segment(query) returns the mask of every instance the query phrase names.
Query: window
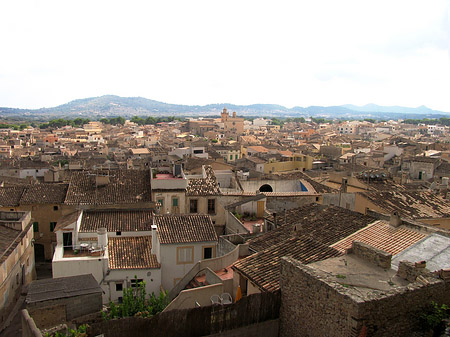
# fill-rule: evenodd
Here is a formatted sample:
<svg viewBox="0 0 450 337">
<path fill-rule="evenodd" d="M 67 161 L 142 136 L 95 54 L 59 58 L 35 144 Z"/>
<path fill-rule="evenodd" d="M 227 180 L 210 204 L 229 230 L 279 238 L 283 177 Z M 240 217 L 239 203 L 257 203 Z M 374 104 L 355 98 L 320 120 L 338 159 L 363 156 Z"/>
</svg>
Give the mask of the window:
<svg viewBox="0 0 450 337">
<path fill-rule="evenodd" d="M 216 213 L 215 204 L 215 199 L 208 199 L 208 214 L 214 214 Z"/>
<path fill-rule="evenodd" d="M 57 206 L 53 206 L 53 210 L 56 211 L 58 211 L 59 207 Z"/>
<path fill-rule="evenodd" d="M 233 155 L 230 155 L 230 160 L 233 160 Z"/>
<path fill-rule="evenodd" d="M 196 199 L 191 199 L 190 202 L 190 213 L 197 213 L 198 211 L 198 200 Z"/>
<path fill-rule="evenodd" d="M 237 160 L 238 159 L 238 155 L 235 155 L 235 159 Z"/>
<path fill-rule="evenodd" d="M 121 236 L 121 231 L 116 231 L 116 236 Z"/>
<path fill-rule="evenodd" d="M 177 247 L 177 264 L 186 264 L 193 263 L 193 259 L 194 247 Z"/>
<path fill-rule="evenodd" d="M 178 205 L 178 198 L 173 198 L 172 201 L 172 205 L 173 207 L 177 207 Z"/>
<path fill-rule="evenodd" d="M 213 256 L 213 247 L 203 247 L 203 259 L 211 259 Z"/>
<path fill-rule="evenodd" d="M 118 303 L 123 303 L 123 297 L 118 297 Z"/>
<path fill-rule="evenodd" d="M 135 288 L 138 287 L 139 283 L 143 282 L 143 279 L 131 279 L 131 287 Z"/>
<path fill-rule="evenodd" d="M 50 231 L 53 232 L 55 227 L 56 227 L 57 222 L 50 222 Z"/>
<path fill-rule="evenodd" d="M 164 204 L 164 199 L 158 199 L 157 201 L 161 206 L 162 208 Z"/>
<path fill-rule="evenodd" d="M 123 283 L 116 283 L 116 291 L 123 291 Z"/>
<path fill-rule="evenodd" d="M 33 222 L 33 230 L 34 232 L 38 232 L 39 230 L 39 226 L 38 222 Z"/>
</svg>

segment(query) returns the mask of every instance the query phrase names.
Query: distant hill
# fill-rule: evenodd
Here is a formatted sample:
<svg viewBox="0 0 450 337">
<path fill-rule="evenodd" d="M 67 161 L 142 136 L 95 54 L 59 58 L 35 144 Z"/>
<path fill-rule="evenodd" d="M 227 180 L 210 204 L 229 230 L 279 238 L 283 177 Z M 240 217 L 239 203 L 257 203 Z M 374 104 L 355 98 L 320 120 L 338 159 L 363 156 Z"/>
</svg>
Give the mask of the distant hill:
<svg viewBox="0 0 450 337">
<path fill-rule="evenodd" d="M 349 104 L 342 106 L 348 109 L 360 112 L 378 112 L 389 113 L 389 112 L 396 113 L 400 113 L 423 114 L 443 114 L 443 112 L 433 110 L 425 106 L 421 106 L 416 108 L 412 108 L 397 106 L 381 106 L 374 104 L 369 104 L 362 106 L 357 106 Z"/>
<path fill-rule="evenodd" d="M 208 116 L 219 115 L 224 107 L 231 111 L 235 111 L 242 116 L 302 117 L 351 118 L 376 118 L 381 119 L 404 118 L 437 118 L 450 115 L 450 113 L 433 110 L 423 106 L 416 108 L 412 108 L 396 106 L 388 107 L 369 104 L 363 106 L 347 105 L 322 107 L 324 106 L 296 107 L 290 109 L 280 105 L 270 104 L 236 105 L 227 103 L 211 104 L 202 106 L 196 105 L 191 106 L 185 105 L 170 104 L 140 97 L 122 97 L 111 95 L 97 97 L 78 99 L 56 107 L 37 109 L 18 109 L 5 107 L 0 109 L 0 117 L 18 117 L 36 119 L 88 117 L 92 119 L 121 116 L 125 117 L 140 116 Z"/>
</svg>

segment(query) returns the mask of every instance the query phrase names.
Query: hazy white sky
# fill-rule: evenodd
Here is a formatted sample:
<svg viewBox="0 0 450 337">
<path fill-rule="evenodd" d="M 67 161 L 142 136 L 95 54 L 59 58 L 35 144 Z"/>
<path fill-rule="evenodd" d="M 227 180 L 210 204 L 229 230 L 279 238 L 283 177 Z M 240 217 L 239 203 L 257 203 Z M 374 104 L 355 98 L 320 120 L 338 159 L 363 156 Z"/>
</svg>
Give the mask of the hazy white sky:
<svg viewBox="0 0 450 337">
<path fill-rule="evenodd" d="M 382 105 L 426 106 L 450 113 L 450 2 L 445 0 L 379 0 L 375 1 L 297 0 L 290 1 L 212 0 L 119 1 L 107 0 L 0 0 L 0 106 L 28 108 L 52 107 L 74 99 L 111 94 L 123 96 L 140 96 L 169 103 L 188 104 L 230 103 L 239 104 L 270 103 L 291 106 L 358 104 L 376 103 Z"/>
</svg>

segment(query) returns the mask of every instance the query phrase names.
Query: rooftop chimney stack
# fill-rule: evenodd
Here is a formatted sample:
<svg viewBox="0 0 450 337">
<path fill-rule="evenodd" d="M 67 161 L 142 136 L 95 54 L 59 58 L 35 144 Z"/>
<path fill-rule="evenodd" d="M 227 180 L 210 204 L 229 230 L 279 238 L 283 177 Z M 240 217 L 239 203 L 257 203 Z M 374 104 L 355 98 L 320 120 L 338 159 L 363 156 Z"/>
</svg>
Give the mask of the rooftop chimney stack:
<svg viewBox="0 0 450 337">
<path fill-rule="evenodd" d="M 348 178 L 347 177 L 343 177 L 342 180 L 342 184 L 341 189 L 343 193 L 347 193 Z"/>
<path fill-rule="evenodd" d="M 108 244 L 107 229 L 103 227 L 99 228 L 98 227 L 97 234 L 98 238 L 97 243 L 99 248 L 104 249 L 106 248 Z"/>
<path fill-rule="evenodd" d="M 151 252 L 152 254 L 156 254 L 156 244 L 157 236 L 156 238 L 157 232 L 156 234 L 157 227 L 156 225 L 152 225 L 151 227 L 152 239 L 152 243 Z"/>
<path fill-rule="evenodd" d="M 399 227 L 401 225 L 402 221 L 397 211 L 394 211 L 390 216 L 390 220 L 389 222 L 391 226 L 395 227 Z"/>
</svg>

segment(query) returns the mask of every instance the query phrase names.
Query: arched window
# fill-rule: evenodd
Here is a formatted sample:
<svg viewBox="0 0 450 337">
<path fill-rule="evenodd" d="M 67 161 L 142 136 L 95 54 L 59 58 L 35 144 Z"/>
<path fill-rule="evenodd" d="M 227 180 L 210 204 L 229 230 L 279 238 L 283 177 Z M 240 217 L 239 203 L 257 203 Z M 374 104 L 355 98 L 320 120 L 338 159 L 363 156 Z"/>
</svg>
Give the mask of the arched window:
<svg viewBox="0 0 450 337">
<path fill-rule="evenodd" d="M 262 185 L 259 189 L 260 192 L 273 192 L 273 188 L 268 184 L 263 184 L 265 185 Z"/>
</svg>

